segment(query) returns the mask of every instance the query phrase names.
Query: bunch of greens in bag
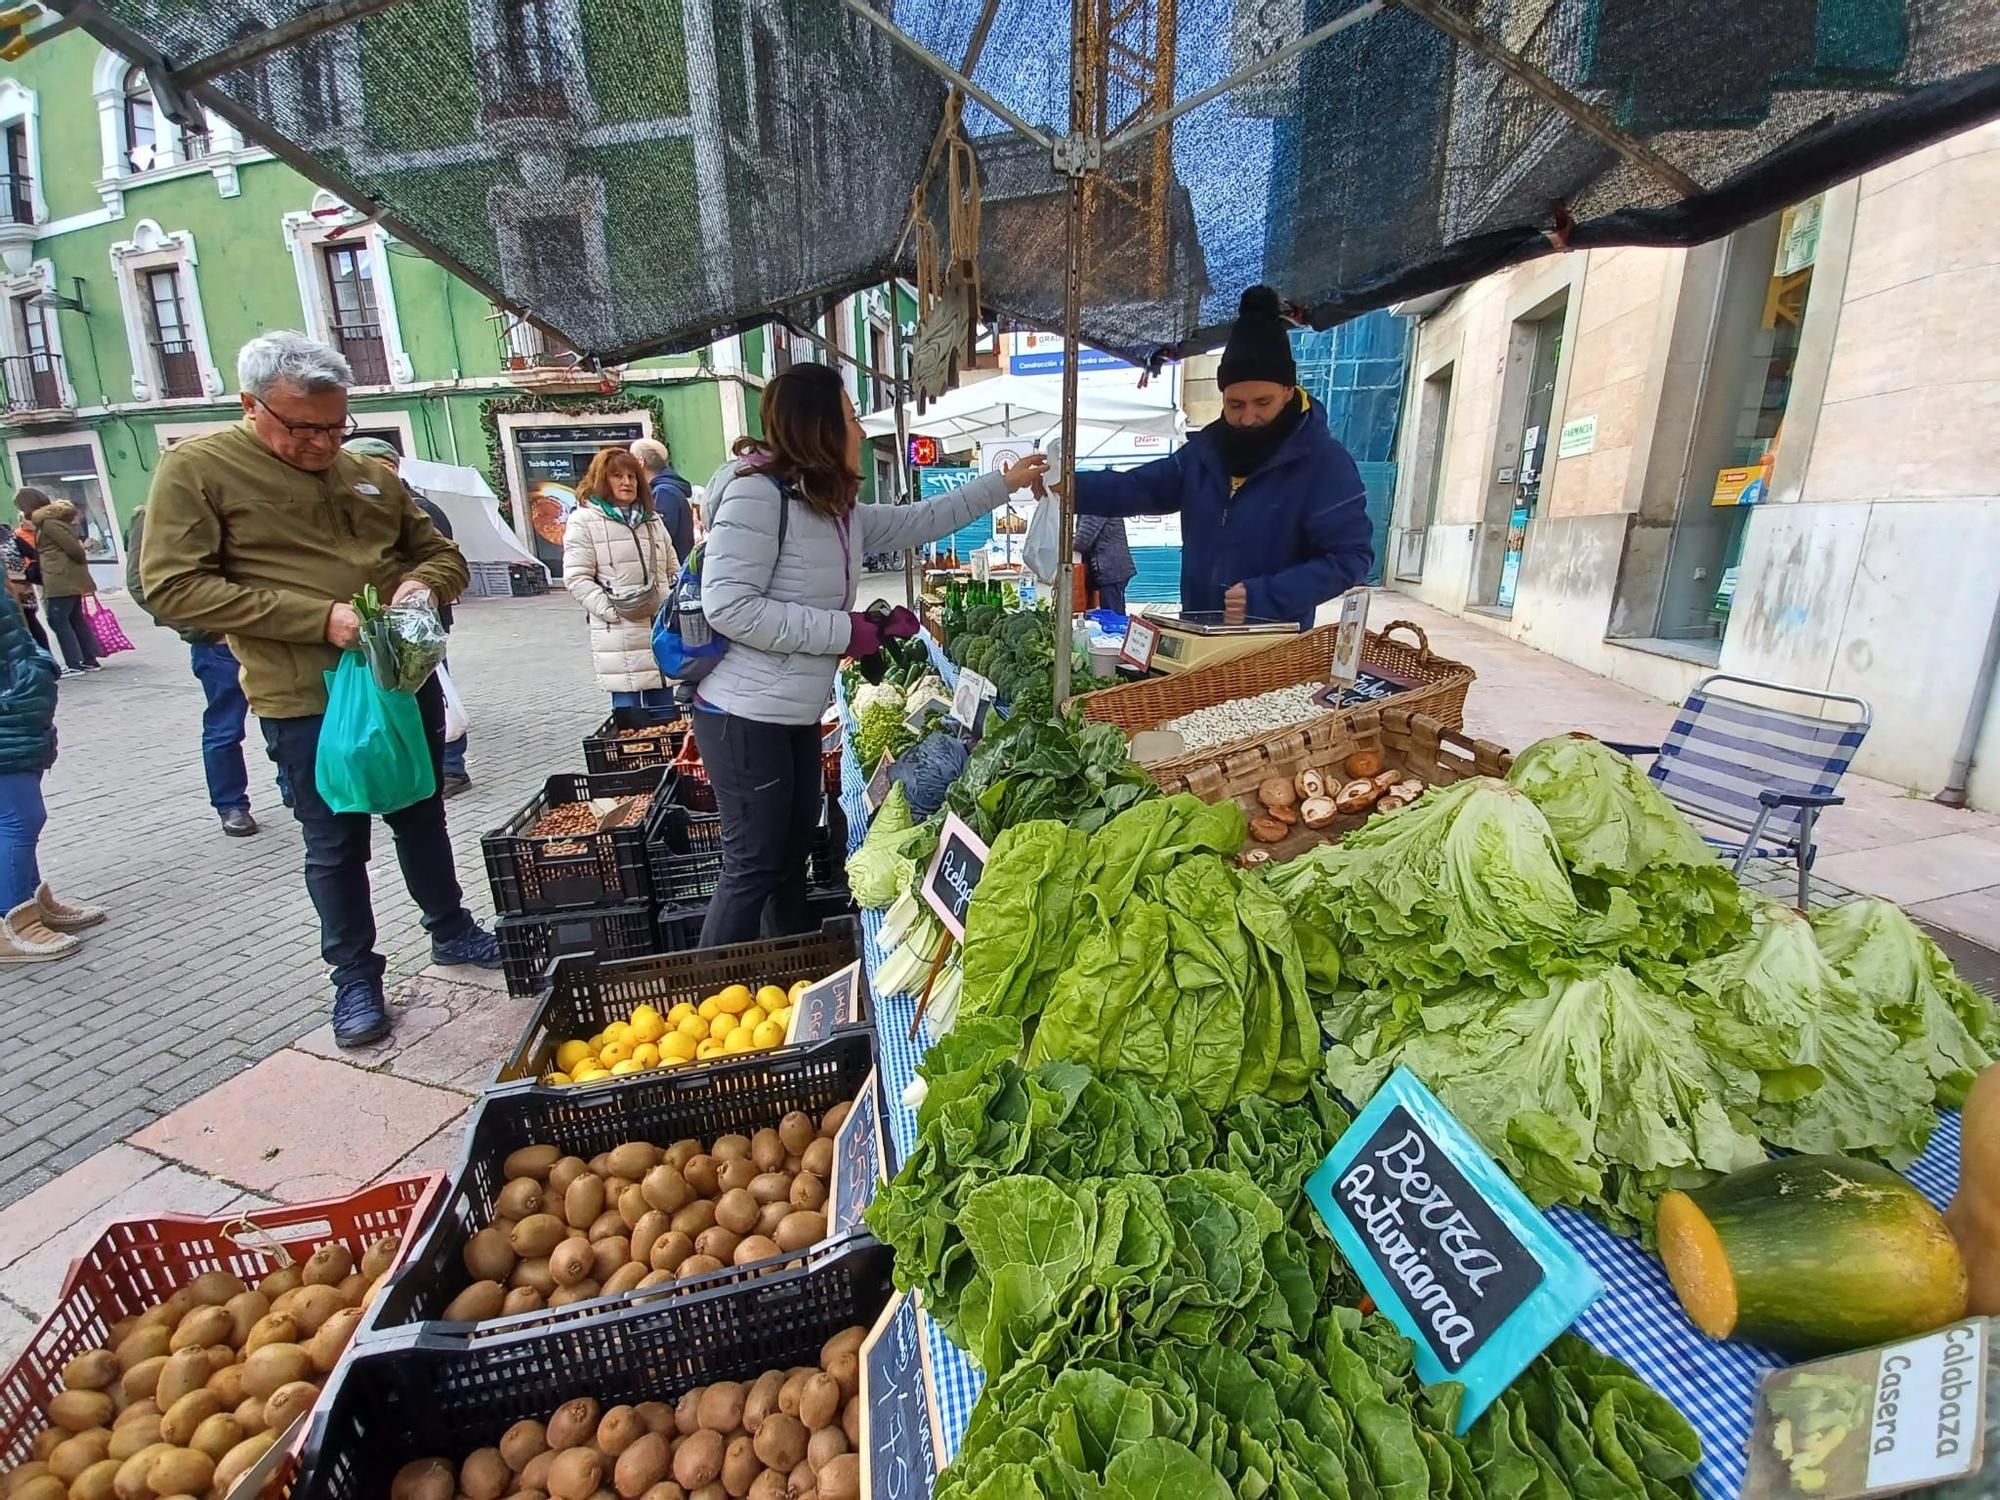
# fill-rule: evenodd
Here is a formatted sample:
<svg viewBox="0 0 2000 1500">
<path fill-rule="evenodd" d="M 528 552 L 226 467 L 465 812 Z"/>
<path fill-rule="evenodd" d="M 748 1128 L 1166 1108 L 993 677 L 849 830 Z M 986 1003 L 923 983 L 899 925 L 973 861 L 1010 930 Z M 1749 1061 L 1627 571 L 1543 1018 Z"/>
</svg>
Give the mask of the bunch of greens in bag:
<svg viewBox="0 0 2000 1500">
<path fill-rule="evenodd" d="M 429 592 L 384 607 L 375 586 L 369 585 L 351 601 L 360 621 L 360 646 L 378 685 L 385 690 L 414 694 L 432 674 L 446 653 L 447 635 Z"/>
</svg>

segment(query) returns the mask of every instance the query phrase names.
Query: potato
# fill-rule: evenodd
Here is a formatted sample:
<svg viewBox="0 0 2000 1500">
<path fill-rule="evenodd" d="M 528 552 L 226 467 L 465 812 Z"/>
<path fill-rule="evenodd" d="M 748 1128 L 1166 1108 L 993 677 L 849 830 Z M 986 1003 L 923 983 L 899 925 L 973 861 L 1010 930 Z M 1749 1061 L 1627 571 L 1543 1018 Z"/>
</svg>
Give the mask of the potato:
<svg viewBox="0 0 2000 1500">
<path fill-rule="evenodd" d="M 717 1170 L 718 1190 L 725 1192 L 739 1188 L 747 1188 L 758 1174 L 755 1163 L 747 1157 L 723 1160 Z"/>
<path fill-rule="evenodd" d="M 549 1469 L 557 1456 L 557 1450 L 546 1449 L 530 1460 L 517 1477 L 517 1483 L 522 1491 L 530 1490 L 545 1494 Z"/>
<path fill-rule="evenodd" d="M 210 1486 L 215 1470 L 215 1462 L 205 1453 L 189 1448 L 176 1447 L 159 1454 L 148 1472 L 147 1484 L 154 1494 L 162 1496 L 200 1495 Z"/>
<path fill-rule="evenodd" d="M 207 1418 L 229 1409 L 219 1394 L 204 1387 L 189 1392 L 173 1403 L 160 1420 L 159 1431 L 161 1440 L 180 1447 L 191 1446 L 194 1433 Z"/>
<path fill-rule="evenodd" d="M 302 1332 L 297 1316 L 288 1311 L 284 1312 L 273 1310 L 257 1320 L 248 1332 L 241 1347 L 246 1355 L 268 1344 L 297 1342 Z"/>
<path fill-rule="evenodd" d="M 527 1287 L 533 1289 L 545 1297 L 555 1290 L 556 1286 L 547 1257 L 520 1260 L 507 1280 L 510 1287 Z"/>
<path fill-rule="evenodd" d="M 694 1237 L 715 1224 L 715 1201 L 704 1197 L 691 1203 L 673 1215 L 670 1221 L 670 1229 Z"/>
<path fill-rule="evenodd" d="M 345 1245 L 337 1241 L 330 1241 L 319 1248 L 310 1256 L 302 1270 L 302 1282 L 308 1286 L 336 1286 L 356 1270 L 353 1254 Z"/>
<path fill-rule="evenodd" d="M 861 1398 L 858 1394 L 848 1400 L 843 1408 L 840 1427 L 850 1449 L 858 1450 L 860 1442 L 860 1430 L 863 1407 Z"/>
<path fill-rule="evenodd" d="M 365 1246 L 359 1266 L 361 1273 L 371 1281 L 378 1280 L 391 1268 L 400 1247 L 400 1235 L 392 1232 L 378 1237 Z"/>
<path fill-rule="evenodd" d="M 698 1256 L 710 1257 L 722 1264 L 727 1264 L 732 1260 L 741 1237 L 732 1231 L 718 1225 L 702 1232 L 695 1241 Z"/>
<path fill-rule="evenodd" d="M 830 1178 L 833 1159 L 833 1144 L 830 1139 L 822 1138 L 811 1143 L 802 1154 L 801 1169 L 824 1180 Z"/>
<path fill-rule="evenodd" d="M 495 1198 L 494 1214 L 519 1221 L 542 1210 L 544 1200 L 543 1185 L 535 1178 L 524 1176 L 510 1179 Z"/>
<path fill-rule="evenodd" d="M 579 1157 L 569 1155 L 561 1158 L 552 1165 L 545 1179 L 552 1200 L 559 1202 L 565 1198 L 569 1187 L 578 1178 L 589 1173 L 588 1164 Z"/>
<path fill-rule="evenodd" d="M 825 1214 L 817 1211 L 795 1210 L 781 1221 L 772 1237 L 783 1250 L 789 1251 L 802 1249 L 814 1244 L 826 1237 L 827 1227 Z"/>
<path fill-rule="evenodd" d="M 108 1427 L 114 1415 L 114 1406 L 110 1395 L 98 1390 L 66 1390 L 55 1396 L 47 1405 L 47 1414 L 54 1424 L 72 1433 L 81 1433 L 96 1427 Z"/>
<path fill-rule="evenodd" d="M 391 1500 L 451 1500 L 456 1490 L 456 1476 L 450 1465 L 440 1458 L 431 1457 L 418 1459 L 405 1464 L 398 1470 L 392 1481 L 390 1493 Z"/>
<path fill-rule="evenodd" d="M 114 1427 L 104 1456 L 122 1461 L 145 1448 L 163 1441 L 161 1433 L 163 1419 L 158 1413 Z"/>
<path fill-rule="evenodd" d="M 361 1308 L 344 1308 L 332 1315 L 305 1346 L 315 1370 L 321 1375 L 330 1374 L 351 1339 L 363 1316 Z"/>
<path fill-rule="evenodd" d="M 799 1418 L 807 1428 L 815 1431 L 831 1424 L 837 1419 L 844 1398 L 837 1381 L 832 1375 L 822 1371 L 809 1377 L 801 1391 L 798 1413 Z"/>
<path fill-rule="evenodd" d="M 608 1155 L 608 1164 L 612 1174 L 635 1182 L 661 1161 L 662 1151 L 652 1144 L 631 1140 L 615 1148 Z"/>
<path fill-rule="evenodd" d="M 641 1435 L 619 1452 L 614 1469 L 613 1484 L 619 1495 L 626 1500 L 637 1500 L 662 1479 L 668 1471 L 671 1460 L 671 1452 L 665 1438 L 642 1429 Z"/>
<path fill-rule="evenodd" d="M 128 1373 L 137 1366 L 151 1359 L 170 1354 L 171 1329 L 154 1324 L 142 1327 L 130 1334 L 116 1349 L 115 1356 L 121 1371 Z"/>
<path fill-rule="evenodd" d="M 517 1255 L 527 1258 L 547 1256 L 569 1233 L 568 1224 L 554 1214 L 545 1212 L 532 1215 L 520 1221 L 509 1236 L 511 1247 Z"/>
<path fill-rule="evenodd" d="M 670 1231 L 660 1236 L 654 1243 L 648 1258 L 648 1263 L 654 1270 L 677 1274 L 680 1266 L 694 1254 L 694 1244 L 692 1236 L 682 1231 Z"/>
<path fill-rule="evenodd" d="M 614 1237 L 625 1238 L 627 1225 L 615 1207 L 607 1207 L 584 1229 L 585 1237 L 594 1244 L 603 1239 Z"/>
<path fill-rule="evenodd" d="M 302 1271 L 299 1265 L 289 1265 L 271 1273 L 258 1283 L 257 1289 L 274 1302 L 278 1297 L 302 1284 Z"/>
<path fill-rule="evenodd" d="M 196 1429 L 187 1446 L 205 1453 L 218 1464 L 239 1443 L 249 1435 L 230 1412 L 218 1412 L 205 1419 Z"/>
<path fill-rule="evenodd" d="M 264 1412 L 266 1424 L 271 1430 L 282 1433 L 297 1419 L 310 1410 L 319 1395 L 317 1386 L 305 1379 L 282 1385 L 266 1399 Z"/>
<path fill-rule="evenodd" d="M 277 1434 L 266 1431 L 251 1435 L 231 1449 L 216 1465 L 213 1482 L 217 1496 L 225 1496 L 240 1477 L 260 1459 L 276 1441 Z"/>
<path fill-rule="evenodd" d="M 601 1284 L 594 1278 L 588 1278 L 571 1286 L 558 1286 L 546 1300 L 546 1307 L 553 1309 L 592 1299 L 601 1295 Z"/>
<path fill-rule="evenodd" d="M 694 1196 L 700 1198 L 714 1197 L 719 1191 L 718 1180 L 720 1160 L 713 1156 L 702 1154 L 688 1159 L 679 1169 L 682 1177 Z"/>
<path fill-rule="evenodd" d="M 805 1460 L 816 1473 L 835 1457 L 850 1451 L 851 1446 L 841 1426 L 829 1425 L 811 1433 L 805 1451 Z"/>
<path fill-rule="evenodd" d="M 549 1470 L 550 1495 L 556 1500 L 587 1500 L 597 1489 L 603 1474 L 603 1459 L 594 1449 L 572 1446 L 558 1453 Z"/>
<path fill-rule="evenodd" d="M 505 1159 L 502 1170 L 507 1179 L 529 1177 L 546 1181 L 552 1168 L 562 1155 L 558 1147 L 548 1145 L 530 1145 L 513 1150 Z"/>
<path fill-rule="evenodd" d="M 113 1434 L 109 1428 L 97 1427 L 66 1437 L 57 1444 L 46 1461 L 48 1471 L 67 1484 L 72 1482 L 88 1468 L 107 1458 Z"/>
<path fill-rule="evenodd" d="M 115 1353 L 102 1347 L 82 1352 L 65 1363 L 61 1373 L 64 1388 L 70 1390 L 107 1390 L 121 1373 L 121 1367 Z"/>
<path fill-rule="evenodd" d="M 731 1257 L 732 1263 L 737 1266 L 743 1266 L 775 1257 L 783 1253 L 777 1243 L 767 1236 L 754 1234 L 742 1238 L 738 1243 Z"/>
<path fill-rule="evenodd" d="M 304 1348 L 295 1344 L 274 1344 L 263 1346 L 244 1360 L 244 1385 L 250 1395 L 266 1401 L 283 1385 L 306 1379 L 312 1372 L 311 1360 Z"/>
<path fill-rule="evenodd" d="M 572 1286 L 592 1277 L 594 1272 L 594 1256 L 589 1242 L 580 1236 L 565 1240 L 553 1250 L 549 1258 L 550 1272 L 559 1287 Z"/>
<path fill-rule="evenodd" d="M 106 1458 L 92 1465 L 70 1482 L 68 1493 L 69 1500 L 114 1500 L 114 1488 L 116 1474 L 122 1466 L 122 1461 Z"/>
<path fill-rule="evenodd" d="M 176 1352 L 187 1347 L 206 1347 L 229 1340 L 233 1332 L 233 1319 L 224 1306 L 202 1305 L 192 1310 L 181 1319 L 170 1339 L 170 1349 Z"/>
<path fill-rule="evenodd" d="M 726 1444 L 721 1432 L 704 1429 L 685 1437 L 676 1447 L 673 1456 L 673 1479 L 685 1490 L 692 1492 L 714 1482 L 721 1473 Z"/>
<path fill-rule="evenodd" d="M 646 1267 L 635 1262 L 628 1261 L 620 1266 L 607 1277 L 601 1279 L 599 1295 L 608 1296 L 621 1295 L 636 1289 L 649 1273 Z"/>
<path fill-rule="evenodd" d="M 521 1286 L 509 1288 L 502 1303 L 501 1316 L 514 1316 L 524 1313 L 544 1310 L 547 1300 L 541 1292 L 532 1287 Z"/>
<path fill-rule="evenodd" d="M 544 1437 L 550 1448 L 560 1451 L 593 1441 L 602 1414 L 596 1399 L 579 1396 L 565 1403 L 550 1417 Z"/>
<path fill-rule="evenodd" d="M 738 1235 L 749 1232 L 756 1223 L 761 1201 L 747 1190 L 738 1189 L 723 1194 L 715 1203 L 713 1212 L 716 1224 Z"/>
<path fill-rule="evenodd" d="M 261 1397 L 248 1396 L 232 1411 L 232 1415 L 247 1432 L 253 1435 L 263 1432 L 267 1429 L 265 1403 Z"/>
<path fill-rule="evenodd" d="M 481 1279 L 470 1284 L 447 1303 L 440 1315 L 444 1320 L 452 1322 L 479 1322 L 499 1316 L 505 1297 L 505 1292 L 498 1281 Z"/>
<path fill-rule="evenodd" d="M 763 1466 L 787 1473 L 807 1456 L 808 1430 L 799 1417 L 776 1411 L 763 1421 L 754 1435 L 754 1452 Z"/>
<path fill-rule="evenodd" d="M 513 1472 L 497 1447 L 484 1447 L 475 1450 L 464 1459 L 459 1472 L 458 1493 L 472 1500 L 498 1500 L 513 1488 Z"/>
<path fill-rule="evenodd" d="M 838 1456 L 816 1473 L 818 1500 L 860 1500 L 860 1472 L 858 1455 L 850 1453 Z"/>
<path fill-rule="evenodd" d="M 676 1273 L 676 1279 L 685 1279 L 705 1275 L 718 1270 L 724 1269 L 725 1263 L 714 1256 L 696 1253 L 682 1262 Z"/>
</svg>

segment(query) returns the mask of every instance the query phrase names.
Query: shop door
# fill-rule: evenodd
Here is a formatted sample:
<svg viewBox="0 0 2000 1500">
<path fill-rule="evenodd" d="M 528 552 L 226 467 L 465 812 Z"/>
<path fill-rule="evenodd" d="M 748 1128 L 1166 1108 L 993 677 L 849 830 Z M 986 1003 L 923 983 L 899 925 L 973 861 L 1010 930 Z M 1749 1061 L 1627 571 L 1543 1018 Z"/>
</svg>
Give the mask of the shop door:
<svg viewBox="0 0 2000 1500">
<path fill-rule="evenodd" d="M 605 446 L 626 447 L 644 434 L 639 423 L 523 429 L 515 434 L 528 514 L 530 545 L 537 559 L 545 563 L 558 580 L 562 574 L 562 538 L 567 519 L 576 502 L 575 487 L 581 481 L 598 451 Z"/>
<path fill-rule="evenodd" d="M 1546 458 L 1552 447 L 1549 429 L 1562 346 L 1563 311 L 1538 319 L 1515 480 L 1515 502 L 1509 519 L 1496 602 L 1503 611 L 1512 609 L 1526 536 L 1541 495 Z"/>
</svg>

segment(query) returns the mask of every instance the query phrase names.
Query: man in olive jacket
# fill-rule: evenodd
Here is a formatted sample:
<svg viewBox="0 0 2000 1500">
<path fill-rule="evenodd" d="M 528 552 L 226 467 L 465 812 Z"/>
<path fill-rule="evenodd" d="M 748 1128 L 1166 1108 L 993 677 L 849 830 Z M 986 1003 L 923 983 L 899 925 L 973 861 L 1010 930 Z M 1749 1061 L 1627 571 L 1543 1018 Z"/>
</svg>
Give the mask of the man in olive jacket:
<svg viewBox="0 0 2000 1500">
<path fill-rule="evenodd" d="M 238 365 L 245 420 L 241 426 L 178 444 L 162 457 L 150 493 L 140 569 L 150 612 L 175 628 L 224 633 L 242 666 L 242 685 L 274 758 L 288 774 L 306 847 L 306 883 L 321 922 L 323 956 L 332 972 L 334 1040 L 345 1048 L 376 1041 L 391 1029 L 367 876 L 371 824 L 364 814 L 334 814 L 316 790 L 317 749 L 326 702 L 325 676 L 360 639 L 360 619 L 348 600 L 371 584 L 393 601 L 424 593 L 449 604 L 470 581 L 463 558 L 381 465 L 344 453 L 352 370 L 338 351 L 298 333 L 277 331 L 245 344 Z M 434 677 L 416 694 L 430 745 L 434 790 L 423 800 L 388 816 L 406 886 L 420 908 L 435 963 L 501 967 L 497 943 L 467 912 L 455 871 L 442 798 L 443 701 Z"/>
</svg>

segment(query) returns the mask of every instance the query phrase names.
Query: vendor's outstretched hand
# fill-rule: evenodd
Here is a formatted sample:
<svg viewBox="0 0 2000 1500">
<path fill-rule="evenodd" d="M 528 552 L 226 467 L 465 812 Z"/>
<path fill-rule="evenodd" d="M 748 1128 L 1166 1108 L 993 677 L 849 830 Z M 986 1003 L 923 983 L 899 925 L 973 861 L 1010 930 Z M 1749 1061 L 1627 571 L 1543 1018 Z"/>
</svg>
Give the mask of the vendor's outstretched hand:
<svg viewBox="0 0 2000 1500">
<path fill-rule="evenodd" d="M 1246 619 L 1247 605 L 1247 590 L 1244 584 L 1239 583 L 1226 590 L 1224 597 L 1224 625 L 1242 625 Z"/>
<path fill-rule="evenodd" d="M 1028 454 L 1004 470 L 1003 477 L 1011 492 L 1027 488 L 1041 480 L 1048 470 L 1048 460 L 1045 454 L 1037 452 Z"/>
</svg>

